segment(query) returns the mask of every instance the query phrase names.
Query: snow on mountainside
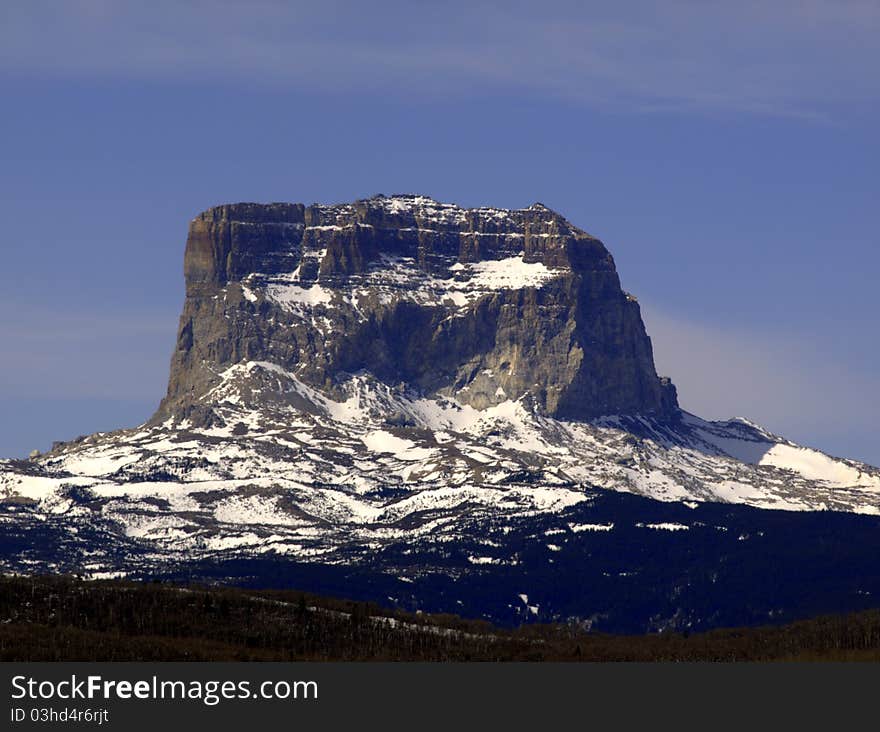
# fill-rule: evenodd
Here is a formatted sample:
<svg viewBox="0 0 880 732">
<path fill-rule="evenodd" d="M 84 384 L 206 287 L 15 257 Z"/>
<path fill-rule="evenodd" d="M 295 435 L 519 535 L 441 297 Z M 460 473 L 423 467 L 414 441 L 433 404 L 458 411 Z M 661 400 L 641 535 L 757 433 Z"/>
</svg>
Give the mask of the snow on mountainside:
<svg viewBox="0 0 880 732">
<path fill-rule="evenodd" d="M 209 210 L 192 221 L 186 255 L 187 295 L 166 398 L 156 417 L 138 428 L 82 438 L 30 461 L 0 461 L 0 504 L 14 508 L 0 516 L 6 526 L 28 519 L 64 519 L 74 535 L 82 525 L 109 526 L 123 540 L 190 557 L 232 552 L 281 554 L 301 561 L 341 562 L 402 540 L 456 541 L 477 520 L 509 521 L 556 515 L 593 500 L 597 487 L 692 506 L 705 501 L 793 511 L 829 510 L 880 515 L 880 470 L 793 444 L 743 419 L 712 423 L 678 410 L 672 383 L 657 376 L 636 300 L 621 290 L 613 262 L 603 245 L 540 204 L 522 210 L 464 209 L 420 196 L 396 196 L 334 206 L 236 204 Z M 608 534 L 620 528 L 611 522 L 571 524 L 571 535 Z M 688 527 L 675 522 L 647 522 L 643 527 L 678 532 Z M 472 565 L 508 561 L 474 553 Z"/>
<path fill-rule="evenodd" d="M 762 508 L 880 513 L 880 471 L 792 444 L 745 421 L 708 422 L 684 413 L 679 423 L 639 417 L 605 417 L 589 423 L 565 421 L 534 414 L 525 400 L 508 400 L 481 411 L 448 398 L 430 399 L 397 391 L 362 373 L 346 382 L 347 399 L 334 401 L 271 362 L 246 362 L 224 370 L 219 385 L 205 395 L 226 426 L 205 428 L 170 423 L 86 438 L 29 463 L 29 474 L 6 462 L 0 477 L 2 495 L 35 501 L 38 512 L 57 514 L 88 512 L 67 495 L 73 485 L 94 499 L 102 516 L 118 525 L 127 536 L 170 550 L 201 554 L 230 549 L 280 553 L 332 561 L 336 551 L 357 542 L 367 548 L 408 537 L 456 538 L 462 516 L 522 517 L 556 512 L 591 499 L 591 486 L 629 492 L 663 501 L 741 503 Z M 253 408 L 267 394 L 272 396 L 271 407 Z M 273 399 L 280 393 L 290 397 L 286 406 Z"/>
</svg>

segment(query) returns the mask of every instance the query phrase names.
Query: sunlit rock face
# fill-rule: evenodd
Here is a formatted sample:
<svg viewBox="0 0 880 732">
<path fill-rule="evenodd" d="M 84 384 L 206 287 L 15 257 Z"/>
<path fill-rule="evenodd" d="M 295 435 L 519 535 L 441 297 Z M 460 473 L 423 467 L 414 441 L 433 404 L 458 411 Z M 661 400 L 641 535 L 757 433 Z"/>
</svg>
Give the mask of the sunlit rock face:
<svg viewBox="0 0 880 732">
<path fill-rule="evenodd" d="M 711 423 L 678 409 L 673 385 L 657 376 L 636 301 L 621 290 L 612 258 L 602 244 L 538 203 L 524 210 L 464 209 L 416 196 L 393 196 L 331 206 L 234 204 L 210 209 L 191 222 L 185 256 L 186 298 L 166 396 L 152 420 L 131 429 L 82 437 L 25 460 L 0 460 L 0 572 L 77 573 L 89 577 L 171 578 L 289 587 L 516 624 L 526 620 L 570 622 L 625 632 L 732 625 L 868 607 L 880 591 L 876 559 L 880 533 L 880 469 L 795 444 L 741 418 Z"/>
<path fill-rule="evenodd" d="M 201 397 L 219 384 L 219 373 L 233 364 L 257 360 L 274 363 L 329 396 L 340 395 L 346 380 L 365 372 L 386 385 L 402 385 L 422 396 L 447 396 L 479 409 L 523 398 L 537 414 L 579 420 L 612 414 L 674 416 L 677 408 L 674 386 L 656 375 L 651 348 L 636 300 L 622 291 L 613 259 L 603 244 L 539 203 L 521 211 L 490 208 L 465 209 L 421 196 L 376 197 L 341 205 L 233 204 L 209 209 L 191 222 L 185 255 L 186 297 L 167 395 L 155 419 L 188 418 L 202 424 L 217 419 Z"/>
</svg>

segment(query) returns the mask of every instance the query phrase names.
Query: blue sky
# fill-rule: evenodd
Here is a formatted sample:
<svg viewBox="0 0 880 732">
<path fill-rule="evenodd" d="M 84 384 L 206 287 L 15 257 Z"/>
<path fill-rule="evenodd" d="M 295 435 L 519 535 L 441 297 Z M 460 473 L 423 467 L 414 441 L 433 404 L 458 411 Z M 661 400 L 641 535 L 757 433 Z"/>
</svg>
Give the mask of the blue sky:
<svg viewBox="0 0 880 732">
<path fill-rule="evenodd" d="M 674 378 L 685 408 L 711 418 L 745 415 L 790 438 L 842 455 L 878 462 L 878 248 L 880 5 L 874 2 L 687 3 L 673 2 L 520 4 L 316 3 L 74 2 L 5 2 L 0 9 L 0 252 L 3 260 L 0 293 L 0 455 L 18 455 L 85 432 L 132 425 L 147 418 L 162 396 L 183 293 L 182 256 L 188 220 L 205 207 L 228 201 L 345 201 L 378 193 L 419 192 L 464 205 L 524 206 L 540 200 L 604 241 L 615 256 L 624 287 L 639 297 L 661 372 Z"/>
</svg>

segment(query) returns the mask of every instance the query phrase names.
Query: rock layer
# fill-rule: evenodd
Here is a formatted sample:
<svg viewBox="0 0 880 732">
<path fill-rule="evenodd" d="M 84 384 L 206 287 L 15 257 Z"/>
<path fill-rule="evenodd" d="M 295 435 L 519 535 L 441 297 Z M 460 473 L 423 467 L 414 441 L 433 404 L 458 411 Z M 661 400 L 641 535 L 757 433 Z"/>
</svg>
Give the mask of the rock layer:
<svg viewBox="0 0 880 732">
<path fill-rule="evenodd" d="M 675 388 L 656 374 L 651 347 L 636 300 L 622 291 L 612 256 L 602 243 L 539 203 L 522 210 L 464 209 L 420 196 L 375 197 L 335 206 L 291 204 L 233 204 L 211 208 L 191 221 L 185 256 L 186 296 L 167 393 L 154 420 L 187 419 L 202 425 L 217 419 L 202 397 L 217 386 L 220 372 L 236 363 L 258 360 L 272 362 L 332 397 L 352 375 L 366 372 L 388 385 L 403 386 L 423 396 L 448 396 L 479 409 L 522 397 L 539 414 L 583 421 L 603 415 L 677 415 Z"/>
</svg>

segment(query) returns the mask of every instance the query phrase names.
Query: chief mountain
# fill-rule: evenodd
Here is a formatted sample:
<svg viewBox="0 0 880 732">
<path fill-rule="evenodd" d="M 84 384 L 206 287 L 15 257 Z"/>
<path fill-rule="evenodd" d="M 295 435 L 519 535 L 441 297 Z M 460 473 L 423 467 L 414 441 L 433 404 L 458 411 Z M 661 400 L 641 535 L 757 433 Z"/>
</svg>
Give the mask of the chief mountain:
<svg viewBox="0 0 880 732">
<path fill-rule="evenodd" d="M 168 578 L 263 586 L 288 586 L 416 609 L 450 612 L 511 624 L 530 620 L 563 621 L 608 630 L 651 630 L 765 622 L 874 606 L 880 589 L 880 470 L 793 444 L 744 419 L 712 423 L 680 410 L 673 383 L 657 374 L 636 298 L 623 291 L 610 252 L 597 240 L 540 203 L 523 210 L 465 209 L 421 196 L 399 195 L 339 205 L 235 204 L 211 208 L 191 221 L 184 260 L 186 296 L 166 395 L 152 419 L 137 428 L 79 438 L 28 460 L 0 460 L 0 567 L 17 573 L 73 572 L 92 577 Z"/>
</svg>

